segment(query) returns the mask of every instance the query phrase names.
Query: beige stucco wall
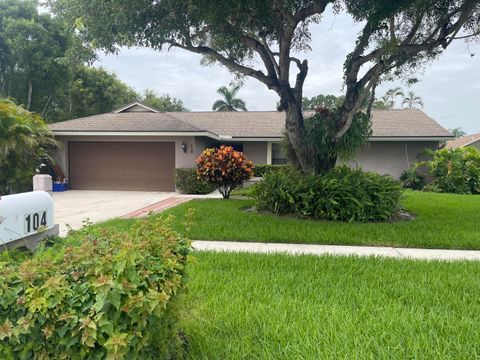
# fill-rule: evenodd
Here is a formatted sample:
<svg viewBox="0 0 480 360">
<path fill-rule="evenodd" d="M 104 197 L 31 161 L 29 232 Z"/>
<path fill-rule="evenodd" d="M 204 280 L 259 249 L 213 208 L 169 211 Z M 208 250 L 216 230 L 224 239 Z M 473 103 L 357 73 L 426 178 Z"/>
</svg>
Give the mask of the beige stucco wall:
<svg viewBox="0 0 480 360">
<path fill-rule="evenodd" d="M 267 142 L 244 142 L 244 152 L 245 156 L 255 164 L 266 164 L 267 162 Z"/>
<path fill-rule="evenodd" d="M 374 141 L 364 148 L 360 150 L 353 160 L 347 162 L 347 164 L 353 167 L 360 167 L 366 171 L 374 171 L 383 174 L 389 174 L 397 178 L 412 164 L 419 159 L 419 154 L 426 148 L 438 148 L 438 142 L 378 142 Z M 193 137 L 189 136 L 181 137 L 135 136 L 93 136 L 69 137 L 61 136 L 56 139 L 63 145 L 53 155 L 54 160 L 59 164 L 68 178 L 68 141 L 75 141 L 145 142 L 175 142 L 176 153 L 175 158 L 175 163 L 177 168 L 186 167 L 194 167 L 196 158 L 208 145 L 211 139 L 200 137 Z M 256 164 L 267 164 L 267 142 L 243 142 L 244 148 L 244 152 L 248 158 Z M 184 153 L 181 148 L 182 143 L 187 144 L 187 151 Z M 480 147 L 480 141 L 477 145 Z"/>
<path fill-rule="evenodd" d="M 353 167 L 360 167 L 366 171 L 373 171 L 382 174 L 389 174 L 397 178 L 415 162 L 424 158 L 421 154 L 423 150 L 427 148 L 436 149 L 438 146 L 438 142 L 382 142 L 372 141 L 364 148 L 359 151 L 353 160 L 347 162 L 347 164 Z"/>
<path fill-rule="evenodd" d="M 69 169 L 68 160 L 68 141 L 92 141 L 115 142 L 175 142 L 175 165 L 177 168 L 194 166 L 197 153 L 195 138 L 191 136 L 179 137 L 141 136 L 57 136 L 56 139 L 61 143 L 61 148 L 55 151 L 53 155 L 55 162 L 59 164 L 67 177 Z M 182 143 L 187 144 L 187 151 L 184 153 L 181 147 Z"/>
</svg>

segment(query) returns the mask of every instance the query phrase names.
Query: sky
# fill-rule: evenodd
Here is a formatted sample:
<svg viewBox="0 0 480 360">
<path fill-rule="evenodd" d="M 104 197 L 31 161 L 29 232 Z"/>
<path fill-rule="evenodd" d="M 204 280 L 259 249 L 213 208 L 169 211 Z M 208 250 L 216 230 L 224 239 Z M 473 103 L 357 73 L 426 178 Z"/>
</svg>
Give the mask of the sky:
<svg viewBox="0 0 480 360">
<path fill-rule="evenodd" d="M 201 56 L 178 49 L 160 52 L 145 48 L 121 49 L 118 55 L 101 54 L 96 66 L 101 66 L 117 75 L 120 79 L 142 93 L 146 88 L 155 90 L 159 94 L 167 94 L 180 98 L 188 108 L 194 111 L 208 111 L 219 96 L 216 92 L 220 86 L 227 85 L 234 79 L 234 75 L 221 65 L 205 66 L 200 65 Z M 460 127 L 469 134 L 480 132 L 480 43 L 466 44 L 464 40 L 456 40 L 442 55 L 417 74 L 420 82 L 410 87 L 398 81 L 381 84 L 377 89 L 377 97 L 381 96 L 391 87 L 402 86 L 406 92 L 410 90 L 423 99 L 425 112 L 443 126 L 450 129 Z M 329 13 L 323 17 L 322 22 L 311 27 L 312 36 L 311 51 L 296 56 L 308 59 L 309 71 L 304 87 L 304 96 L 310 97 L 320 94 L 342 95 L 342 69 L 345 57 L 352 49 L 361 27 L 346 14 L 336 15 Z M 275 110 L 278 97 L 263 84 L 254 79 L 247 79 L 238 96 L 246 100 L 248 110 Z M 471 53 L 477 53 L 472 58 Z"/>
</svg>

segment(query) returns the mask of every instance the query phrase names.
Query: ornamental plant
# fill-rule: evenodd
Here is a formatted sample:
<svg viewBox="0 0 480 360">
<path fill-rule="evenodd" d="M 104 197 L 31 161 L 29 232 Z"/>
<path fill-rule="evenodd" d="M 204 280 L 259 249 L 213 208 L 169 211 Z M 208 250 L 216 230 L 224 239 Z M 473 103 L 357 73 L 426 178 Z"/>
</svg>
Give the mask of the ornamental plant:
<svg viewBox="0 0 480 360">
<path fill-rule="evenodd" d="M 243 153 L 235 150 L 230 146 L 221 145 L 219 148 L 206 148 L 196 160 L 197 168 L 197 174 L 199 178 L 216 185 L 224 199 L 228 199 L 233 189 L 239 186 L 242 182 L 250 179 L 253 175 L 253 170 L 254 166 L 252 162 L 245 157 Z"/>
<path fill-rule="evenodd" d="M 177 318 L 179 307 L 175 300 L 183 285 L 183 277 L 190 247 L 190 242 L 171 229 L 170 220 L 156 216 L 135 221 L 126 229 L 120 230 L 90 226 L 49 247 L 40 247 L 32 257 L 23 261 L 0 258 L 0 359 L 167 359 L 178 358 L 182 350 Z"/>
<path fill-rule="evenodd" d="M 426 154 L 432 156 L 431 160 L 418 163 L 417 167 L 426 167 L 433 180 L 425 189 L 430 191 L 465 194 L 480 194 L 480 151 L 472 147 L 459 148 L 453 149 L 446 147 L 438 150 L 426 150 Z"/>
</svg>

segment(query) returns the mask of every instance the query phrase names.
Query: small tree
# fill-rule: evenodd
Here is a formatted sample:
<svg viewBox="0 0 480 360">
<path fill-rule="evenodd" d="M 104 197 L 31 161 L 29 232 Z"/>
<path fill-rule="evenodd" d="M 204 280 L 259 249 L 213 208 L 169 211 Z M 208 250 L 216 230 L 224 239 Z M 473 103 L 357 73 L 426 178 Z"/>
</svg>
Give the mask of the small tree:
<svg viewBox="0 0 480 360">
<path fill-rule="evenodd" d="M 253 163 L 245 157 L 243 153 L 235 150 L 230 146 L 221 145 L 219 148 L 206 148 L 196 160 L 197 166 L 197 174 L 199 178 L 204 180 L 217 186 L 224 199 L 228 199 L 233 189 L 239 186 L 242 182 L 250 179 L 253 175 Z"/>
<path fill-rule="evenodd" d="M 16 106 L 12 101 L 0 99 L 0 195 L 3 195 L 27 191 L 31 189 L 32 178 L 39 163 L 41 157 L 47 156 L 47 149 L 56 145 L 53 135 L 41 117 L 24 109 L 20 106 Z"/>
</svg>

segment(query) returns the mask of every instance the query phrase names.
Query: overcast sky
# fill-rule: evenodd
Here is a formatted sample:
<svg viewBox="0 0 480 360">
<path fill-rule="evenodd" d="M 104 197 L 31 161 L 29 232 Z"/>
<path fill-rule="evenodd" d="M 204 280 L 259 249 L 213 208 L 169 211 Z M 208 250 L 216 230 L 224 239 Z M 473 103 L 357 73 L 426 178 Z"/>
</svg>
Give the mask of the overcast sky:
<svg viewBox="0 0 480 360">
<path fill-rule="evenodd" d="M 160 94 L 168 94 L 182 99 L 187 107 L 194 111 L 211 110 L 212 103 L 219 97 L 216 91 L 220 86 L 229 84 L 233 79 L 233 75 L 220 65 L 206 67 L 200 65 L 201 56 L 177 49 L 166 52 L 155 52 L 149 49 L 124 49 L 117 55 L 102 55 L 98 65 L 116 73 L 120 79 L 139 91 L 149 88 Z M 420 82 L 409 88 L 400 83 L 385 83 L 377 88 L 378 98 L 388 89 L 397 85 L 403 86 L 406 91 L 411 90 L 422 97 L 425 105 L 424 111 L 446 128 L 462 127 L 467 133 L 480 132 L 480 44 L 467 44 L 462 40 L 456 40 L 439 59 L 432 62 L 424 72 L 418 75 Z M 331 94 L 340 95 L 342 91 L 342 67 L 346 54 L 351 51 L 360 28 L 346 15 L 327 14 L 321 23 L 312 27 L 312 52 L 298 55 L 309 60 L 309 72 L 304 89 L 304 95 L 309 97 L 320 94 Z M 269 91 L 263 84 L 254 79 L 248 79 L 238 95 L 246 101 L 248 110 L 274 110 L 278 99 L 274 91 Z M 472 58 L 470 53 L 477 53 Z"/>
</svg>

